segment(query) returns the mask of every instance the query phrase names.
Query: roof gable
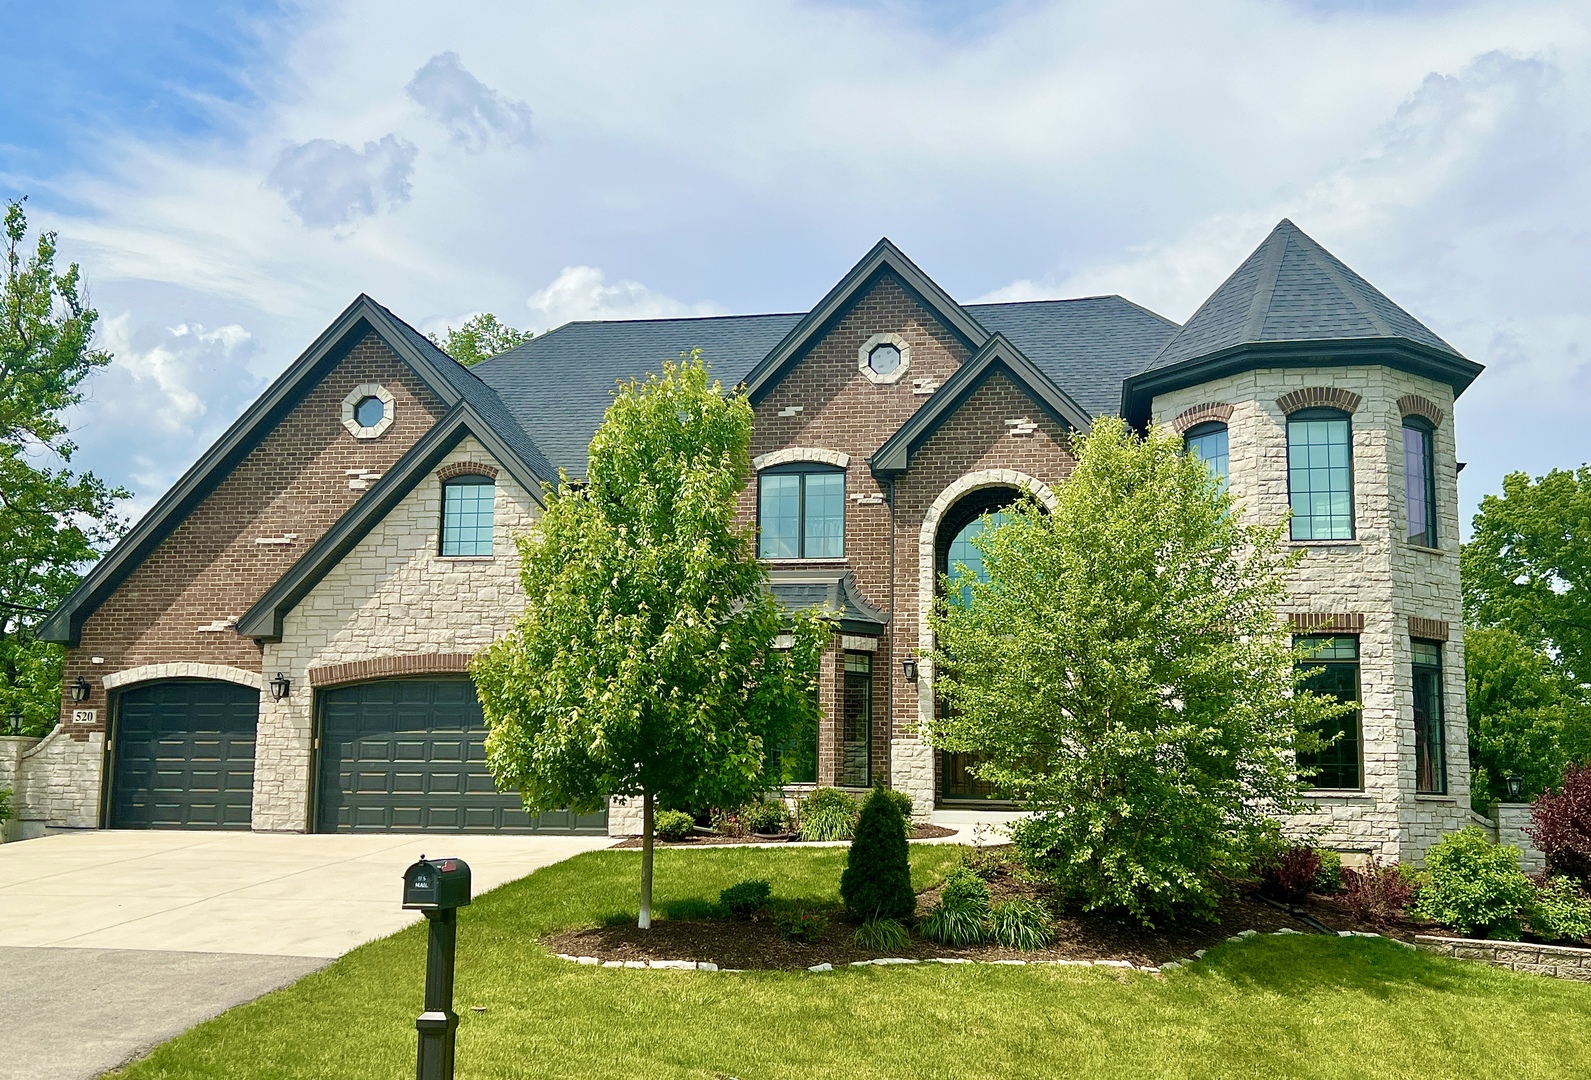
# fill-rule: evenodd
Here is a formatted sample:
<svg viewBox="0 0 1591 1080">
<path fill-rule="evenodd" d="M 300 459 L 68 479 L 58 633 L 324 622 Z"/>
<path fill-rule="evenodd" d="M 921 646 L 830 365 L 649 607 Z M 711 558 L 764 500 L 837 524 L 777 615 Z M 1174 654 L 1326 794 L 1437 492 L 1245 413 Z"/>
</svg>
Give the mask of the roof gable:
<svg viewBox="0 0 1591 1080">
<path fill-rule="evenodd" d="M 970 350 L 977 350 L 990 337 L 986 329 L 887 239 L 883 238 L 789 331 L 747 375 L 745 382 L 752 404 L 760 402 L 787 371 L 826 330 L 843 315 L 853 301 L 865 293 L 880 274 L 892 273 L 909 292 L 945 323 Z"/>
<path fill-rule="evenodd" d="M 532 469 L 550 477 L 554 472 L 484 384 L 412 328 L 363 293 L 348 306 L 118 542 L 88 572 L 75 590 L 39 625 L 39 636 L 45 640 L 75 646 L 85 620 L 291 411 L 314 386 L 319 384 L 367 333 L 374 333 L 448 408 L 467 398 L 482 414 L 496 411 L 497 421 Z"/>
<path fill-rule="evenodd" d="M 462 400 L 424 436 L 279 579 L 238 622 L 237 634 L 262 640 L 280 640 L 284 616 L 404 498 L 465 438 L 473 435 L 537 503 L 544 506 L 543 484 L 548 480 L 534 472 L 496 428 L 467 401 Z"/>
<path fill-rule="evenodd" d="M 908 469 L 911 455 L 978 389 L 996 373 L 1004 374 L 1063 426 L 1086 432 L 1091 426 L 1090 415 L 1001 334 L 997 333 L 923 404 L 869 459 L 873 474 L 882 479 L 896 477 Z"/>
</svg>

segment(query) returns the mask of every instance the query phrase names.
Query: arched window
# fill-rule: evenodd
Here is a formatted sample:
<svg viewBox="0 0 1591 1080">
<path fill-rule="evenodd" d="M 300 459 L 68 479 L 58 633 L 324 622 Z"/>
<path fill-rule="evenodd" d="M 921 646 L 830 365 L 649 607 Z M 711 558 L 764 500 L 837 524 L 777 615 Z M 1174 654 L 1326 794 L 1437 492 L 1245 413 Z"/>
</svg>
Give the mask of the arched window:
<svg viewBox="0 0 1591 1080">
<path fill-rule="evenodd" d="M 1434 473 L 1434 429 L 1430 421 L 1422 416 L 1405 416 L 1402 422 L 1406 488 L 1407 538 L 1410 542 L 1433 548 L 1437 547 L 1435 478 Z"/>
<path fill-rule="evenodd" d="M 441 556 L 489 556 L 493 554 L 495 482 L 491 477 L 478 474 L 465 474 L 443 482 L 443 493 L 440 550 Z"/>
<path fill-rule="evenodd" d="M 1185 447 L 1191 455 L 1200 459 L 1215 476 L 1219 478 L 1222 491 L 1226 490 L 1229 476 L 1229 434 L 1227 424 L 1219 422 L 1206 422 L 1194 426 L 1185 434 Z"/>
<path fill-rule="evenodd" d="M 843 558 L 845 487 L 844 469 L 812 462 L 793 462 L 764 469 L 759 475 L 759 556 L 768 559 Z"/>
<path fill-rule="evenodd" d="M 1337 540 L 1354 538 L 1354 524 L 1351 420 L 1347 413 L 1336 409 L 1314 408 L 1297 411 L 1287 417 L 1287 433 L 1289 498 L 1292 511 L 1291 536 L 1293 540 Z"/>
</svg>

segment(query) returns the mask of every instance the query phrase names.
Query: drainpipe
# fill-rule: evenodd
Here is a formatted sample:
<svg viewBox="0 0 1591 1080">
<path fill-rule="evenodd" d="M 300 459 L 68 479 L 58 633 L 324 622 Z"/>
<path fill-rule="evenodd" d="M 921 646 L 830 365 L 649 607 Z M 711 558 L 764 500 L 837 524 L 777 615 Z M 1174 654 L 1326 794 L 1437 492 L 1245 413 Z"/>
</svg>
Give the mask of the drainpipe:
<svg viewBox="0 0 1591 1080">
<path fill-rule="evenodd" d="M 895 648 L 897 641 L 898 621 L 895 617 L 896 612 L 896 481 L 892 476 L 888 484 L 890 537 L 889 550 L 889 640 L 887 692 L 887 715 L 885 749 L 885 768 L 889 787 L 893 788 L 894 683 L 894 675 L 898 659 Z"/>
</svg>

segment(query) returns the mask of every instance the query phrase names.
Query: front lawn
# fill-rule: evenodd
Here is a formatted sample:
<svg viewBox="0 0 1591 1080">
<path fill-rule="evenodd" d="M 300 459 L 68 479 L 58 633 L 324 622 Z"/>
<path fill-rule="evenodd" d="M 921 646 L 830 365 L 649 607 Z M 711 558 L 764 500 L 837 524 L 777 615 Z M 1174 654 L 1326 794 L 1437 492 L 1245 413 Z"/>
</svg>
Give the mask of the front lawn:
<svg viewBox="0 0 1591 1080">
<path fill-rule="evenodd" d="M 596 924 L 634 912 L 639 859 L 629 851 L 585 854 L 489 893 L 461 912 L 456 1008 L 461 1012 L 458 1078 L 582 1077 L 605 1078 L 921 1077 L 926 1078 L 1073 1076 L 1498 1077 L 1584 1076 L 1591 1057 L 1591 986 L 1431 958 L 1385 941 L 1289 935 L 1218 947 L 1194 968 L 1163 977 L 1074 968 L 933 965 L 846 969 L 827 974 L 642 971 L 580 967 L 550 956 L 536 939 L 554 930 Z M 423 925 L 363 947 L 292 986 L 206 1022 L 114 1076 L 134 1078 L 389 1078 L 412 1074 L 424 965 Z M 656 906 L 662 917 L 700 916 L 723 887 L 751 876 L 770 879 L 776 896 L 819 904 L 835 903 L 845 849 L 719 849 L 658 852 Z M 932 884 L 956 854 L 954 847 L 918 845 L 912 851 L 915 887 Z"/>
</svg>

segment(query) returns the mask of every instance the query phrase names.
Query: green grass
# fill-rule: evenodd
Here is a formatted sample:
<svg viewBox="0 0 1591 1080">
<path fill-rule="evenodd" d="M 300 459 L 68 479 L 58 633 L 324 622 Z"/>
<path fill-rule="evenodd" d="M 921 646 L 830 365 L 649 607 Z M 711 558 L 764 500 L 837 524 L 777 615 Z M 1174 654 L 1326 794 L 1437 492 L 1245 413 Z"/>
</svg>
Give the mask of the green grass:
<svg viewBox="0 0 1591 1080">
<path fill-rule="evenodd" d="M 1069 968 L 966 965 L 844 969 L 830 974 L 639 971 L 578 967 L 549 956 L 535 938 L 551 930 L 633 916 L 638 866 L 635 852 L 586 854 L 489 893 L 461 912 L 457 995 L 460 1080 L 533 1077 L 664 1078 L 1087 1077 L 1582 1077 L 1591 1061 L 1591 986 L 1432 958 L 1380 940 L 1279 935 L 1213 949 L 1199 965 L 1164 977 Z M 198 1026 L 115 1076 L 139 1078 L 291 1077 L 354 1080 L 411 1076 L 424 963 L 424 928 L 416 927 L 363 947 L 292 986 Z M 704 912 L 724 887 L 747 878 L 768 878 L 778 899 L 835 904 L 844 849 L 658 851 L 657 907 L 665 918 Z M 914 846 L 913 881 L 920 888 L 935 881 L 955 855 L 954 848 Z"/>
</svg>

